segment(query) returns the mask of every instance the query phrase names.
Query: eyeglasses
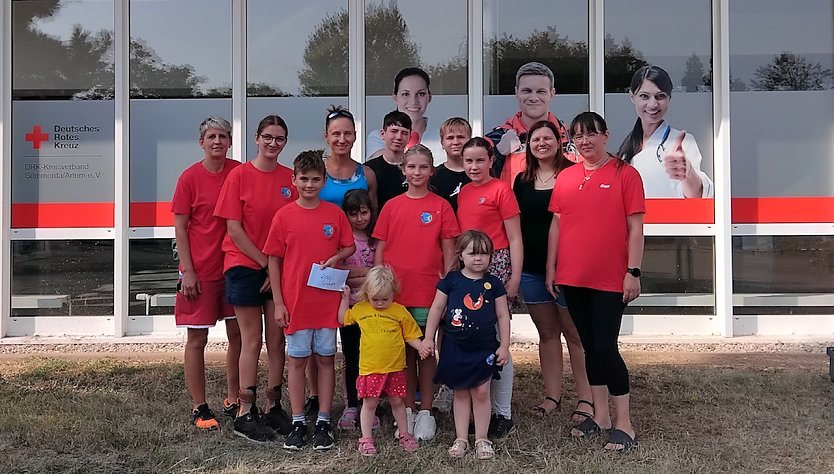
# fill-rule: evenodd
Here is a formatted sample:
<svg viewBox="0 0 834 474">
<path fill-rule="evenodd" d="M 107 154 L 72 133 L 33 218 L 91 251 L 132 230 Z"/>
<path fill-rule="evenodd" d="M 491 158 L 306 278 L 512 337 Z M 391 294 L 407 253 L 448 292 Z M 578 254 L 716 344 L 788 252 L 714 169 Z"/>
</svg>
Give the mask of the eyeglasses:
<svg viewBox="0 0 834 474">
<path fill-rule="evenodd" d="M 670 131 L 671 127 L 667 124 L 666 128 L 663 134 L 660 142 L 657 147 L 656 152 L 656 157 L 658 161 L 662 163 L 665 152 L 665 147 L 664 145 L 670 135 Z"/>
<path fill-rule="evenodd" d="M 343 109 L 338 109 L 331 112 L 327 115 L 326 120 L 329 121 L 338 117 L 344 117 L 353 120 L 353 114 L 347 110 Z"/>
<path fill-rule="evenodd" d="M 274 142 L 278 145 L 284 144 L 287 140 L 285 136 L 274 136 L 267 134 L 260 134 L 259 136 L 265 144 L 270 144 Z"/>
<path fill-rule="evenodd" d="M 574 142 L 587 141 L 591 141 L 595 139 L 599 136 L 601 135 L 601 134 L 594 132 L 589 132 L 585 134 L 576 134 L 573 136 Z"/>
</svg>

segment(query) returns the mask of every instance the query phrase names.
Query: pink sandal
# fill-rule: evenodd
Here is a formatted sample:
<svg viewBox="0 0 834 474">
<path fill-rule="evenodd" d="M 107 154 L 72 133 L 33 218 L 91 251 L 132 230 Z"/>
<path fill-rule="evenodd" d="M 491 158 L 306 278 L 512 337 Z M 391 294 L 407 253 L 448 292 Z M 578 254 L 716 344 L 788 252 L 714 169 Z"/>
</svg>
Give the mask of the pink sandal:
<svg viewBox="0 0 834 474">
<path fill-rule="evenodd" d="M 366 456 L 373 456 L 377 454 L 377 451 L 372 437 L 361 437 L 358 441 L 358 450 L 361 455 Z"/>
<path fill-rule="evenodd" d="M 412 435 L 407 433 L 402 433 L 399 438 L 399 444 L 405 451 L 410 452 L 415 452 L 419 447 L 419 443 L 414 439 Z"/>
</svg>

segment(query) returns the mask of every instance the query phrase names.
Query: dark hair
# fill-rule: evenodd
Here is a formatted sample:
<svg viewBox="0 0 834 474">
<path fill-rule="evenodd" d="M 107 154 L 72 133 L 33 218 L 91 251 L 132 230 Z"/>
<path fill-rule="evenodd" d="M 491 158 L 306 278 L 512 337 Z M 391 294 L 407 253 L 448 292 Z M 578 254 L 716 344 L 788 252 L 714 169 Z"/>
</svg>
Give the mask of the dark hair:
<svg viewBox="0 0 834 474">
<path fill-rule="evenodd" d="M 558 128 L 551 122 L 547 120 L 535 122 L 529 129 L 526 140 L 526 152 L 525 157 L 526 167 L 520 176 L 521 182 L 533 182 L 536 178 L 536 174 L 540 166 L 539 161 L 532 153 L 532 148 L 530 144 L 533 133 L 542 128 L 546 128 L 552 131 L 556 140 L 556 154 L 554 164 L 554 171 L 557 175 L 563 170 L 572 164 L 564 155 L 561 143 L 561 137 Z"/>
<path fill-rule="evenodd" d="M 464 151 L 469 148 L 478 147 L 483 148 L 486 150 L 489 157 L 493 159 L 493 147 L 491 141 L 483 137 L 478 136 L 470 138 L 463 146 L 462 151 Z"/>
<path fill-rule="evenodd" d="M 575 136 L 577 131 L 585 133 L 597 133 L 602 134 L 608 132 L 608 128 L 604 119 L 598 113 L 589 111 L 578 114 L 571 122 L 570 131 Z M 625 163 L 623 160 L 617 159 L 615 161 L 615 165 L 619 170 Z"/>
<path fill-rule="evenodd" d="M 331 104 L 327 110 L 328 113 L 326 117 L 325 126 L 325 130 L 327 131 L 331 122 L 339 118 L 344 118 L 349 119 L 355 129 L 355 120 L 353 114 L 347 109 L 340 105 L 335 105 Z"/>
<path fill-rule="evenodd" d="M 358 212 L 363 207 L 367 208 L 371 214 L 371 218 L 365 231 L 369 238 L 369 244 L 374 243 L 376 239 L 372 237 L 373 232 L 376 221 L 376 216 L 373 210 L 371 198 L 369 192 L 364 189 L 353 189 L 346 192 L 342 204 L 342 210 L 347 214 L 354 212 Z"/>
<path fill-rule="evenodd" d="M 636 71 L 632 78 L 629 89 L 632 94 L 636 93 L 647 79 L 656 85 L 661 91 L 667 94 L 671 97 L 673 87 L 673 83 L 668 73 L 663 69 L 658 66 L 650 65 L 642 67 Z M 642 120 L 638 117 L 631 132 L 619 147 L 618 154 L 625 162 L 630 163 L 635 155 L 642 149 L 643 133 Z"/>
<path fill-rule="evenodd" d="M 299 153 L 293 162 L 293 171 L 296 175 L 309 172 L 311 171 L 320 173 L 323 178 L 326 174 L 326 168 L 324 163 L 322 150 L 309 150 Z"/>
<path fill-rule="evenodd" d="M 406 113 L 395 110 L 385 115 L 383 121 L 383 130 L 384 130 L 391 126 L 397 126 L 409 129 L 410 131 L 412 128 L 412 120 Z"/>
<path fill-rule="evenodd" d="M 407 67 L 400 70 L 396 75 L 394 79 L 394 84 L 393 93 L 396 94 L 398 93 L 400 83 L 404 78 L 412 76 L 419 76 L 425 81 L 427 90 L 431 91 L 430 90 L 430 79 L 428 74 L 422 69 L 418 67 Z"/>
<path fill-rule="evenodd" d="M 454 257 L 450 265 L 449 271 L 457 271 L 463 269 L 463 264 L 461 256 L 468 246 L 472 243 L 474 253 L 490 255 L 490 261 L 494 249 L 494 245 L 491 239 L 486 233 L 476 230 L 467 230 L 460 235 L 456 242 Z"/>
<path fill-rule="evenodd" d="M 276 115 L 266 115 L 259 123 L 256 133 L 258 136 L 267 127 L 272 125 L 276 125 L 282 127 L 288 138 L 288 128 L 285 121 L 280 116 Z"/>
</svg>

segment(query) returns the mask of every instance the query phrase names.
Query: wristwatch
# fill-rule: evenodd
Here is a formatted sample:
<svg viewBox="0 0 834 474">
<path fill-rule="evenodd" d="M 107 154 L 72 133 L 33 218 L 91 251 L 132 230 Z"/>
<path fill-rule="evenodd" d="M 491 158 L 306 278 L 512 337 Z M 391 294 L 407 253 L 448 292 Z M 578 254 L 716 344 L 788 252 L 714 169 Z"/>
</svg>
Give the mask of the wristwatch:
<svg viewBox="0 0 834 474">
<path fill-rule="evenodd" d="M 641 276 L 641 272 L 640 268 L 634 267 L 632 268 L 627 268 L 627 272 L 636 278 L 638 278 Z"/>
</svg>

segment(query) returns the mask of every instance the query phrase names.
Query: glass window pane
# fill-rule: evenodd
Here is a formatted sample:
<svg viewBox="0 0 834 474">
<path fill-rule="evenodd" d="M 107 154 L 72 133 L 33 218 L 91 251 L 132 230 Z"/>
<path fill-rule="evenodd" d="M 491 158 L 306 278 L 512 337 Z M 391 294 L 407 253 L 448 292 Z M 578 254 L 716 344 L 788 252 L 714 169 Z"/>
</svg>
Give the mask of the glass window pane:
<svg viewBox="0 0 834 474">
<path fill-rule="evenodd" d="M 130 90 L 132 98 L 187 97 L 231 97 L 231 3 L 227 0 L 130 0 Z"/>
<path fill-rule="evenodd" d="M 643 0 L 638 4 L 623 0 L 612 0 L 605 3 L 605 116 L 611 135 L 608 147 L 637 168 L 643 180 L 647 198 L 708 198 L 714 195 L 713 176 L 712 75 L 711 2 L 682 0 Z M 682 143 L 682 151 L 694 172 L 684 176 L 671 176 L 664 166 L 667 155 L 675 151 L 676 140 L 683 129 L 687 134 Z M 712 202 L 703 204 L 702 215 L 687 207 L 685 212 L 693 214 L 690 222 L 713 222 Z M 646 218 L 649 222 L 667 222 L 671 216 L 680 223 L 680 215 L 664 216 L 649 208 Z M 639 78 L 631 90 L 632 82 L 639 72 Z M 675 215 L 683 209 L 675 208 Z"/>
<path fill-rule="evenodd" d="M 16 1 L 12 3 L 13 76 L 12 129 L 12 228 L 61 227 L 112 227 L 114 210 L 114 119 L 112 46 L 113 32 L 113 2 L 98 0 L 85 0 L 72 2 L 42 1 Z"/>
<path fill-rule="evenodd" d="M 114 310 L 113 299 L 113 241 L 34 241 L 12 241 L 12 278 L 11 282 L 12 300 L 12 316 L 84 316 L 113 315 Z"/>
<path fill-rule="evenodd" d="M 655 236 L 645 238 L 641 283 L 642 298 L 637 302 L 630 304 L 626 309 L 626 313 L 667 314 L 715 314 L 714 281 L 714 238 L 707 236 L 687 237 Z M 671 298 L 677 298 L 674 304 L 670 304 Z"/>
<path fill-rule="evenodd" d="M 803 0 L 790 3 L 772 0 L 733 0 L 729 5 L 731 92 L 730 96 L 732 189 L 734 200 L 734 222 L 796 222 L 789 215 L 800 211 L 808 218 L 799 220 L 830 222 L 830 210 L 834 202 L 834 119 L 834 77 L 834 4 L 827 0 Z M 788 211 L 787 216 L 757 211 L 752 204 L 769 201 Z M 818 201 L 790 201 L 783 197 L 804 197 L 825 198 Z"/>
<path fill-rule="evenodd" d="M 734 236 L 732 240 L 733 248 L 733 288 L 736 303 L 741 302 L 745 307 L 737 305 L 733 310 L 737 314 L 830 314 L 834 309 L 834 236 Z M 768 300 L 769 295 L 790 297 L 777 300 Z M 754 295 L 765 296 L 765 299 L 755 298 Z"/>
<path fill-rule="evenodd" d="M 431 149 L 437 164 L 445 161 L 445 155 L 440 146 L 439 128 L 443 121 L 453 116 L 468 117 L 467 91 L 468 87 L 468 45 L 467 41 L 468 15 L 466 2 L 450 2 L 442 0 L 430 0 L 419 2 L 393 2 L 370 0 L 365 3 L 365 75 L 367 131 L 366 157 L 378 156 L 383 146 L 379 135 L 384 115 L 395 109 L 407 113 L 413 121 L 412 130 L 418 133 L 420 142 Z M 394 100 L 394 80 L 399 71 L 408 67 L 419 67 L 427 73 L 430 81 L 428 102 L 422 101 L 419 90 L 426 87 L 424 80 L 414 75 L 404 78 L 398 86 L 399 92 Z"/>
<path fill-rule="evenodd" d="M 178 278 L 178 266 L 173 245 L 173 239 L 130 240 L 130 268 L 129 315 L 143 315 L 174 314 L 174 302 Z"/>
<path fill-rule="evenodd" d="M 550 110 L 562 120 L 569 123 L 575 115 L 588 109 L 588 2 L 560 2 L 556 8 L 550 0 L 526 0 L 516 1 L 484 0 L 484 8 L 484 131 L 489 130 L 504 123 L 510 116 L 519 111 L 519 104 L 515 96 L 515 76 L 520 66 L 531 61 L 541 62 L 548 66 L 555 75 L 556 96 L 550 106 Z"/>
</svg>

